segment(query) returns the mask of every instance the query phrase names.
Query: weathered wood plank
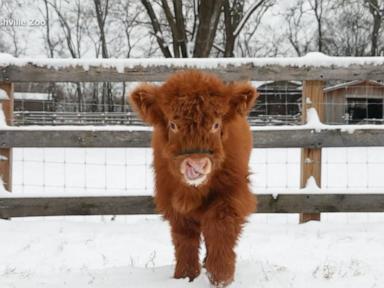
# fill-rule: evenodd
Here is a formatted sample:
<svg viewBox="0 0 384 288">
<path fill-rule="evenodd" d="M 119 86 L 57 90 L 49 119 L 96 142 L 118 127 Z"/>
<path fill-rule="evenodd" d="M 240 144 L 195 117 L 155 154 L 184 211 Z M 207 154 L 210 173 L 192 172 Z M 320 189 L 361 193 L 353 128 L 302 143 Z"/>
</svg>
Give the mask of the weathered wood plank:
<svg viewBox="0 0 384 288">
<path fill-rule="evenodd" d="M 304 81 L 302 93 L 302 121 L 304 125 L 308 120 L 307 109 L 312 108 L 316 109 L 320 121 L 324 121 L 324 93 L 323 93 L 325 82 L 318 80 L 312 80 L 310 81 Z M 321 163 L 322 153 L 321 148 L 306 147 L 301 150 L 301 172 L 300 187 L 303 188 L 306 186 L 307 182 L 310 177 L 314 178 L 318 187 L 321 187 Z M 316 213 L 304 213 L 300 215 L 300 223 L 304 223 L 313 220 L 320 221 L 320 214 Z"/>
<path fill-rule="evenodd" d="M 0 148 L 19 147 L 94 147 L 150 147 L 151 139 L 151 132 L 147 131 L 105 130 L 71 130 L 57 128 L 57 130 L 32 130 L 20 127 L 13 130 L 0 130 Z M 254 143 L 254 148 L 285 148 L 306 147 L 310 148 L 331 147 L 371 147 L 384 146 L 384 129 L 365 129 L 355 130 L 353 134 L 347 131 L 335 130 L 324 130 L 317 132 L 312 129 L 300 129 L 296 130 L 283 130 L 253 131 Z"/>
<path fill-rule="evenodd" d="M 0 177 L 4 184 L 5 189 L 10 192 L 12 189 L 12 162 L 13 164 L 12 157 L 13 155 L 11 147 L 4 148 L 0 146 Z M 8 94 L 8 99 L 0 101 L 1 109 L 4 114 L 7 125 L 11 126 L 13 123 L 13 118 L 14 102 L 13 93 L 14 87 L 13 83 L 5 82 L 0 82 L 0 89 L 4 90 Z"/>
<path fill-rule="evenodd" d="M 121 215 L 144 214 L 152 214 L 156 213 L 152 196 L 115 196 L 113 197 L 77 197 L 55 198 L 0 198 L 0 218 L 26 217 L 35 216 L 85 215 Z M 256 213 L 299 213 L 303 212 L 308 213 L 331 212 L 384 212 L 384 194 L 285 194 L 274 197 L 265 193 L 264 195 L 257 195 L 258 203 L 258 207 Z"/>
<path fill-rule="evenodd" d="M 85 69 L 81 66 L 74 65 L 69 67 L 61 66 L 55 67 L 43 66 L 31 63 L 22 66 L 12 65 L 0 67 L 0 81 L 25 82 L 102 82 L 163 81 L 176 71 L 191 68 L 197 68 L 218 74 L 222 79 L 230 81 L 237 80 L 333 80 L 382 80 L 384 77 L 384 64 L 353 64 L 347 67 L 334 65 L 325 67 L 319 66 L 292 66 L 273 64 L 262 66 L 258 66 L 251 62 L 240 65 L 233 63 L 229 60 L 224 64 L 217 63 L 217 68 L 207 68 L 195 59 L 194 59 L 186 64 L 174 65 L 136 65 L 131 68 L 125 68 L 124 73 L 120 73 L 113 65 L 90 66 Z"/>
</svg>

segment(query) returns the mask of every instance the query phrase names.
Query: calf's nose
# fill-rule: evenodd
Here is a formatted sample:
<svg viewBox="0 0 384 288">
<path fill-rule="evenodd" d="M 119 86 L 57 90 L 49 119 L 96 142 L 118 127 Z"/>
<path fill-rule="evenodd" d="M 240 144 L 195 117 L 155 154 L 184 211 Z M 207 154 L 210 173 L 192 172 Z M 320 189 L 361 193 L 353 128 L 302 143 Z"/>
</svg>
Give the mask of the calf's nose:
<svg viewBox="0 0 384 288">
<path fill-rule="evenodd" d="M 186 168 L 191 168 L 195 171 L 201 174 L 209 174 L 211 171 L 211 165 L 212 167 L 211 160 L 207 157 L 203 157 L 205 158 L 188 158 L 184 160 Z"/>
</svg>

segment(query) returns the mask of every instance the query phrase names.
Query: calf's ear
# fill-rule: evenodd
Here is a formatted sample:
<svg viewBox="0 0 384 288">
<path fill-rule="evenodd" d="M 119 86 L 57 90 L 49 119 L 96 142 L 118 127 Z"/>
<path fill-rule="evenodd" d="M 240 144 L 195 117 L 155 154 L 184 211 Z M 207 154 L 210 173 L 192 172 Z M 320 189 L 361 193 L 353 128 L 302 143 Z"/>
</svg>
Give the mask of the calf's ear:
<svg viewBox="0 0 384 288">
<path fill-rule="evenodd" d="M 230 118 L 238 114 L 242 116 L 247 116 L 255 102 L 259 94 L 257 93 L 256 89 L 252 86 L 250 82 L 235 82 L 228 85 L 229 93 L 229 111 L 227 116 Z"/>
<path fill-rule="evenodd" d="M 134 111 L 138 112 L 139 116 L 141 117 L 143 121 L 151 125 L 160 124 L 163 120 L 163 115 L 161 110 L 157 102 L 156 97 L 158 93 L 158 86 L 151 84 L 144 83 L 140 85 L 130 94 L 129 101 L 132 106 Z"/>
</svg>

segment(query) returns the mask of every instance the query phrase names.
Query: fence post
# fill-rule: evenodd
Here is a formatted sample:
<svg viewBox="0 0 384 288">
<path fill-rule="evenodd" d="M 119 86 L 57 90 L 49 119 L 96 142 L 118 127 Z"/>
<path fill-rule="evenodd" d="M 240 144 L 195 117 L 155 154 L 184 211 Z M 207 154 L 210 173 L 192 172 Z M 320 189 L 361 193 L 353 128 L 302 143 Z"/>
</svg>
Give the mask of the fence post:
<svg viewBox="0 0 384 288">
<path fill-rule="evenodd" d="M 316 80 L 303 81 L 302 100 L 302 122 L 306 124 L 307 118 L 307 108 L 315 108 L 318 114 L 320 121 L 324 121 L 324 96 L 323 98 L 324 81 Z M 321 148 L 303 148 L 301 151 L 301 180 L 300 187 L 304 188 L 309 178 L 312 177 L 314 178 L 318 186 L 321 187 Z M 300 223 L 304 223 L 313 220 L 320 221 L 320 213 L 300 213 Z"/>
<path fill-rule="evenodd" d="M 0 176 L 4 184 L 5 189 L 10 192 L 12 191 L 12 148 L 0 148 Z M 7 82 L 0 82 L 0 89 L 4 90 L 8 96 L 8 99 L 0 100 L 0 101 L 7 125 L 12 125 L 13 119 L 14 100 L 13 95 L 14 87 L 13 83 Z"/>
</svg>

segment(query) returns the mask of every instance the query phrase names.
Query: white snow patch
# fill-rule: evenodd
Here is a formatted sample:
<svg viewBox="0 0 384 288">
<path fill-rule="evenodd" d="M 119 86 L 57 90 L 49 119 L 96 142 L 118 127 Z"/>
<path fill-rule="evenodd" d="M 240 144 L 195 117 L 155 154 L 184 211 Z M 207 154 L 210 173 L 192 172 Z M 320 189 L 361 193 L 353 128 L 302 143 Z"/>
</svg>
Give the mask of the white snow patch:
<svg viewBox="0 0 384 288">
<path fill-rule="evenodd" d="M 306 184 L 304 189 L 302 189 L 305 194 L 305 191 L 310 191 L 312 193 L 316 192 L 320 192 L 322 191 L 320 187 L 318 186 L 316 181 L 314 177 L 312 176 L 310 176 L 307 180 Z"/>
<path fill-rule="evenodd" d="M 16 58 L 11 55 L 12 54 L 5 53 L 0 53 L 0 59 L 8 60 L 12 60 Z"/>
<path fill-rule="evenodd" d="M 0 128 L 7 127 L 7 125 L 3 109 L 2 110 L 2 105 L 0 102 Z"/>
<path fill-rule="evenodd" d="M 9 195 L 12 193 L 10 193 L 5 189 L 3 181 L 1 177 L 0 178 L 0 198 L 4 195 Z"/>
<path fill-rule="evenodd" d="M 23 66 L 30 64 L 40 67 L 46 67 L 56 69 L 62 69 L 74 67 L 81 67 L 86 71 L 91 67 L 115 68 L 120 74 L 126 69 L 132 69 L 140 67 L 144 67 L 148 68 L 156 66 L 164 66 L 180 68 L 212 69 L 225 67 L 229 65 L 232 67 L 236 67 L 244 65 L 251 65 L 255 67 L 261 67 L 273 65 L 277 65 L 289 67 L 347 67 L 353 65 L 363 65 L 367 64 L 376 65 L 384 65 L 384 57 L 337 57 L 329 56 L 319 53 L 309 53 L 302 57 L 287 57 L 265 58 L 181 58 L 177 59 L 161 58 L 133 58 L 127 59 L 111 58 L 107 59 L 91 58 L 83 58 L 79 59 L 67 58 L 58 59 L 48 58 L 18 58 L 8 57 L 9 55 L 0 54 L 0 67 L 5 67 L 10 65 Z"/>
<path fill-rule="evenodd" d="M 174 264 L 174 255 L 168 224 L 160 220 L 159 216 L 147 217 L 132 216 L 123 222 L 118 220 L 111 222 L 96 223 L 71 220 L 16 220 L 8 221 L 0 220 L 0 247 L 7 247 L 0 250 L 0 287 L 16 287 L 21 288 L 38 287 L 42 288 L 55 287 L 84 287 L 103 288 L 130 287 L 161 288 L 206 288 L 210 287 L 205 271 L 191 283 L 184 279 L 178 280 L 172 279 Z M 285 287 L 307 288 L 309 286 L 314 288 L 327 287 L 333 288 L 346 287 L 380 287 L 384 281 L 383 269 L 384 265 L 384 226 L 382 222 L 374 223 L 330 223 L 316 222 L 303 224 L 271 223 L 258 223 L 258 215 L 253 215 L 247 224 L 236 248 L 237 258 L 235 281 L 230 288 L 247 288 L 262 287 L 266 288 Z M 203 248 L 200 254 L 203 258 L 205 253 Z"/>
<path fill-rule="evenodd" d="M 316 110 L 315 108 L 310 108 L 308 109 L 307 110 L 307 125 L 314 128 L 317 131 L 315 132 L 320 132 L 323 125 L 320 120 Z"/>
<path fill-rule="evenodd" d="M 327 55 L 323 53 L 319 52 L 311 52 L 307 53 L 307 54 L 303 56 L 303 58 L 314 59 L 321 60 L 325 60 L 325 61 L 329 59 L 330 56 Z"/>
<path fill-rule="evenodd" d="M 9 98 L 5 90 L 1 89 L 0 90 L 0 100 L 8 100 Z"/>
<path fill-rule="evenodd" d="M 49 100 L 49 95 L 48 93 L 44 93 L 26 92 L 15 92 L 14 95 L 14 99 L 23 100 Z"/>
<path fill-rule="evenodd" d="M 313 160 L 309 158 L 306 158 L 304 161 L 305 164 L 309 164 L 313 163 Z"/>
<path fill-rule="evenodd" d="M 81 126 L 73 126 L 69 125 L 61 126 L 37 126 L 39 125 L 23 126 L 18 127 L 16 126 L 2 126 L 0 117 L 0 129 L 7 131 L 58 131 L 56 130 L 65 131 L 90 131 L 94 132 L 99 131 L 120 131 L 124 132 L 131 131 L 152 131 L 154 128 L 146 126 L 124 125 L 117 125 L 95 126 L 91 126 L 87 125 Z"/>
</svg>

